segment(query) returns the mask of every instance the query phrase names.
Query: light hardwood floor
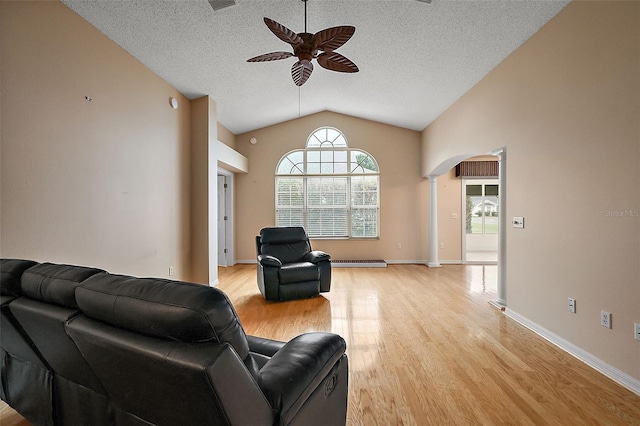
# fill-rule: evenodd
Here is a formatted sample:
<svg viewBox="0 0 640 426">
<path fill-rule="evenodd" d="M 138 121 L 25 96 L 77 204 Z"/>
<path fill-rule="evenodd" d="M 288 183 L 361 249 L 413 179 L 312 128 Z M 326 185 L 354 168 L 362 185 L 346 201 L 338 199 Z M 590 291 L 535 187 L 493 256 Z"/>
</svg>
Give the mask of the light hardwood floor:
<svg viewBox="0 0 640 426">
<path fill-rule="evenodd" d="M 468 265 L 448 265 L 441 268 L 428 268 L 422 265 L 391 265 L 387 268 L 333 268 L 332 291 L 312 299 L 277 303 L 267 303 L 256 288 L 256 265 L 239 265 L 220 269 L 220 288 L 229 295 L 248 334 L 282 340 L 310 331 L 331 331 L 345 337 L 350 365 L 347 425 L 640 425 L 640 398 L 507 317 L 488 303 L 496 295 L 496 266 Z M 0 407 L 0 425 L 5 426 L 25 425 L 18 416 L 10 418 L 6 407 Z"/>
</svg>

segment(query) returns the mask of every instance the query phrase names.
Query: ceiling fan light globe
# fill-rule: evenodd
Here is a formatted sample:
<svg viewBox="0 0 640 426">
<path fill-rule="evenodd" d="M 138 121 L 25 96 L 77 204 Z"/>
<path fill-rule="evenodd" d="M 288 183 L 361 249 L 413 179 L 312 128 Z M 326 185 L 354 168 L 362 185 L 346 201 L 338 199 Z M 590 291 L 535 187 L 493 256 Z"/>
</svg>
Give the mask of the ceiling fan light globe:
<svg viewBox="0 0 640 426">
<path fill-rule="evenodd" d="M 297 86 L 302 86 L 309 78 L 313 70 L 313 65 L 310 61 L 306 60 L 299 60 L 293 65 L 291 70 L 292 78 L 294 82 Z"/>
</svg>

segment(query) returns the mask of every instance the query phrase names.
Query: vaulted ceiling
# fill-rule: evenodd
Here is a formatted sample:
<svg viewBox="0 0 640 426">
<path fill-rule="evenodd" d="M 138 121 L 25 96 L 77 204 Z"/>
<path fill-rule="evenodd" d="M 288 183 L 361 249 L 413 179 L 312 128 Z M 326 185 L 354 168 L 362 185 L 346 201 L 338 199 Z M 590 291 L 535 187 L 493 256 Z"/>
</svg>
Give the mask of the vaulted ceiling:
<svg viewBox="0 0 640 426">
<path fill-rule="evenodd" d="M 338 73 L 316 66 L 309 80 L 301 88 L 295 85 L 289 72 L 296 58 L 262 63 L 247 63 L 247 59 L 263 53 L 292 49 L 273 35 L 262 21 L 266 16 L 298 33 L 304 31 L 304 2 L 300 0 L 235 0 L 235 5 L 214 11 L 207 0 L 99 0 L 61 0 L 68 6 L 187 97 L 192 99 L 208 94 L 217 101 L 218 121 L 236 135 L 241 133 L 321 111 L 328 110 L 420 131 L 444 111 L 563 8 L 569 1 L 550 0 L 433 0 L 431 4 L 415 0 L 307 0 L 308 32 L 313 33 L 329 27 L 349 24 L 356 27 L 355 35 L 337 51 L 355 62 L 361 71 L 353 74 Z"/>
</svg>

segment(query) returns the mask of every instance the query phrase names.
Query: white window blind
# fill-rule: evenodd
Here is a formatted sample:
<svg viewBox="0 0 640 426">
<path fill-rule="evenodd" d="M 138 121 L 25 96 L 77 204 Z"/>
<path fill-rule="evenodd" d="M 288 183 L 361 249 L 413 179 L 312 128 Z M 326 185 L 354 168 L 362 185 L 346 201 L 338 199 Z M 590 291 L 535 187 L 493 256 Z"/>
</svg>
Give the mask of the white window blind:
<svg viewBox="0 0 640 426">
<path fill-rule="evenodd" d="M 278 226 L 304 226 L 304 179 L 301 177 L 277 177 L 276 191 L 277 195 L 276 206 L 276 222 Z"/>
<path fill-rule="evenodd" d="M 378 236 L 378 212 L 379 208 L 378 185 L 378 176 L 351 176 L 351 212 L 352 236 L 357 237 L 374 237 Z"/>
<path fill-rule="evenodd" d="M 307 177 L 307 209 L 308 215 L 306 227 L 307 231 L 310 236 L 334 237 L 348 237 L 348 178 L 342 176 L 338 177 Z"/>
</svg>

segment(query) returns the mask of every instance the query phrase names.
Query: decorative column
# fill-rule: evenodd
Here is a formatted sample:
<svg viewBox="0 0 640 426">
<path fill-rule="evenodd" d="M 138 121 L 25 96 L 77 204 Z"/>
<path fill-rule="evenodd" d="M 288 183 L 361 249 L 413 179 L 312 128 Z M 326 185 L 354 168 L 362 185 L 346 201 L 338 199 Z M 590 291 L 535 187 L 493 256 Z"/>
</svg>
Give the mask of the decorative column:
<svg viewBox="0 0 640 426">
<path fill-rule="evenodd" d="M 428 176 L 430 183 L 430 192 L 429 199 L 430 197 L 429 216 L 429 257 L 427 265 L 429 267 L 440 267 L 438 255 L 438 239 L 437 200 L 437 176 L 432 176 Z"/>
<path fill-rule="evenodd" d="M 506 258 L 507 254 L 506 250 L 507 240 L 506 236 L 507 232 L 508 220 L 506 208 L 506 203 L 507 187 L 506 182 L 507 178 L 506 169 L 506 147 L 492 153 L 498 157 L 499 179 L 499 225 L 498 232 L 499 236 L 498 249 L 498 268 L 497 291 L 497 299 L 490 302 L 495 306 L 504 311 L 507 303 L 506 298 Z"/>
</svg>

